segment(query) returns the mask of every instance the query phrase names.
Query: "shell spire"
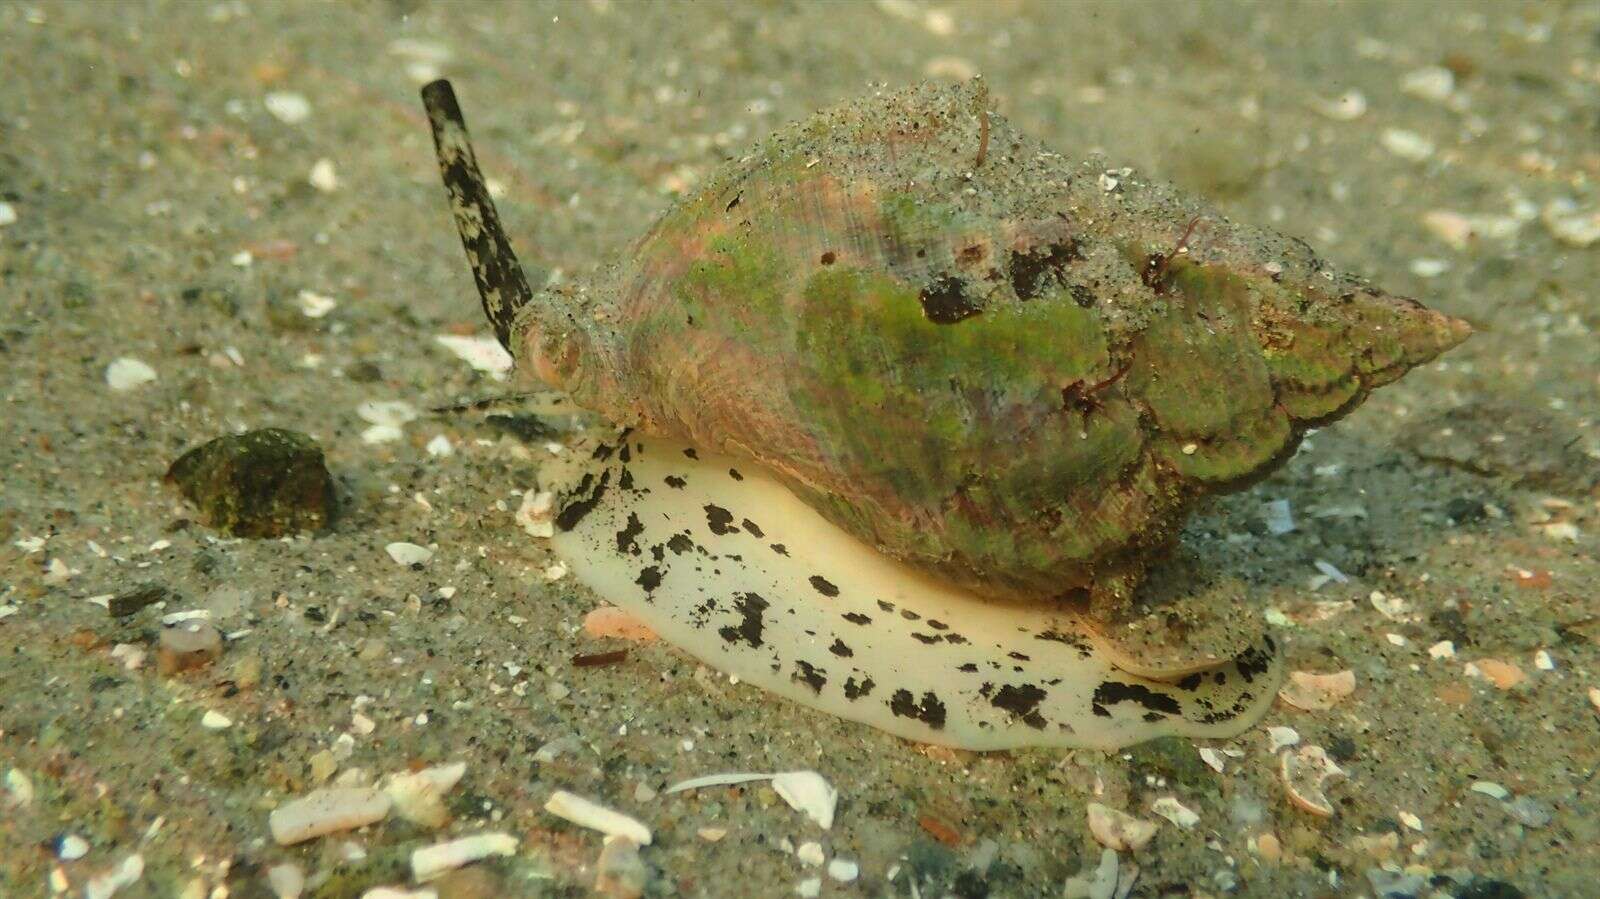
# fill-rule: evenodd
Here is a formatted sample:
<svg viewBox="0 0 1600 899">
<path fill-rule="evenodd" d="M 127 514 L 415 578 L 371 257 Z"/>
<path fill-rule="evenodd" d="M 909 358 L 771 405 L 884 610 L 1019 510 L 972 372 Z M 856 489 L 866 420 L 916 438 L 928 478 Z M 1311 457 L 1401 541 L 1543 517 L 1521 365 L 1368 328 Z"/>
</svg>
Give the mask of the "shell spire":
<svg viewBox="0 0 1600 899">
<path fill-rule="evenodd" d="M 532 300 L 533 290 L 512 249 L 474 155 L 466 125 L 449 80 L 438 79 L 422 87 L 421 96 L 429 120 L 443 183 L 448 193 L 455 222 L 487 316 L 501 345 L 513 352 L 513 324 L 519 310 Z"/>
</svg>

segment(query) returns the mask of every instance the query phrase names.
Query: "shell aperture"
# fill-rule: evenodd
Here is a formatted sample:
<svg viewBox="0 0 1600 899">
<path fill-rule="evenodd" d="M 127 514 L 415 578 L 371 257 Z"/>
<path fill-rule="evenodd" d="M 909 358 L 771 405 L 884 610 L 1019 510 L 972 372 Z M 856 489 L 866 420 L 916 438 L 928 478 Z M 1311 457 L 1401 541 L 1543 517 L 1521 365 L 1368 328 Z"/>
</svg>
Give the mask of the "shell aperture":
<svg viewBox="0 0 1600 899">
<path fill-rule="evenodd" d="M 913 740 L 978 751 L 1044 745 L 1112 749 L 1160 736 L 1227 737 L 1255 723 L 1270 705 L 1280 678 L 1280 661 L 1270 637 L 1231 660 L 1168 683 L 1148 680 L 1119 671 L 1097 643 L 1098 635 L 1072 612 L 1047 613 L 1029 604 L 984 599 L 896 563 L 822 518 L 758 465 L 701 451 L 672 440 L 625 435 L 620 443 L 603 449 L 604 467 L 586 472 L 588 488 L 568 494 L 552 545 L 586 587 L 644 619 L 667 641 L 714 667 L 788 699 Z"/>
</svg>

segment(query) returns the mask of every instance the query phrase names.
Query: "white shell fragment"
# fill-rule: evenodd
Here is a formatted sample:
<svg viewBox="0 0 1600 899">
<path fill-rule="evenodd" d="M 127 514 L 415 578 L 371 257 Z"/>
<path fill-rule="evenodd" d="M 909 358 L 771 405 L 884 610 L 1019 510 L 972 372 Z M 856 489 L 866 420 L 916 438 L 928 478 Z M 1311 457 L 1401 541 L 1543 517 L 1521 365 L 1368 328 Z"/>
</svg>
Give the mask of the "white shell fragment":
<svg viewBox="0 0 1600 899">
<path fill-rule="evenodd" d="M 131 357 L 121 357 L 109 364 L 105 372 L 105 380 L 110 389 L 117 392 L 127 392 L 157 380 L 157 373 L 151 366 L 141 360 Z"/>
<path fill-rule="evenodd" d="M 226 729 L 232 726 L 233 722 L 228 716 L 214 710 L 207 710 L 202 717 L 201 724 L 202 727 L 209 730 L 219 730 Z"/>
<path fill-rule="evenodd" d="M 556 791 L 544 805 L 546 811 L 571 823 L 606 834 L 626 837 L 641 845 L 649 845 L 652 841 L 651 831 L 641 821 L 566 791 Z"/>
<path fill-rule="evenodd" d="M 463 336 L 442 334 L 436 336 L 436 342 L 448 349 L 475 370 L 489 374 L 496 380 L 504 380 L 513 367 L 513 358 L 493 336 Z"/>
<path fill-rule="evenodd" d="M 1557 240 L 1574 247 L 1585 248 L 1600 242 L 1600 204 L 1584 210 L 1571 198 L 1559 198 L 1547 204 L 1542 211 L 1542 220 L 1545 226 Z"/>
<path fill-rule="evenodd" d="M 357 415 L 371 425 L 362 434 L 362 441 L 369 444 L 385 443 L 399 440 L 403 435 L 403 426 L 417 418 L 419 413 L 414 407 L 402 401 L 366 401 L 357 406 Z"/>
<path fill-rule="evenodd" d="M 637 615 L 666 640 L 717 669 L 797 702 L 916 741 L 977 750 L 1046 745 L 1110 749 L 1161 736 L 1230 737 L 1258 719 L 1270 703 L 1278 680 L 1278 655 L 1269 637 L 1230 662 L 1167 683 L 1119 671 L 1093 631 L 1071 613 L 976 596 L 900 565 L 830 524 L 759 467 L 673 442 L 628 437 L 624 444 L 599 449 L 603 468 L 585 473 L 583 486 L 563 491 L 560 511 L 534 521 L 555 523 L 552 547 L 576 577 L 603 599 Z"/>
<path fill-rule="evenodd" d="M 555 532 L 553 517 L 555 493 L 547 491 L 542 492 L 526 491 L 515 515 L 517 521 L 530 536 L 543 539 L 553 537 Z"/>
<path fill-rule="evenodd" d="M 1510 797 L 1510 792 L 1498 783 L 1480 780 L 1473 783 L 1469 789 L 1473 792 L 1488 796 L 1494 799 L 1504 801 Z"/>
<path fill-rule="evenodd" d="M 1273 726 L 1266 729 L 1269 739 L 1268 752 L 1275 755 L 1279 750 L 1299 744 L 1301 737 L 1294 728 L 1283 726 Z"/>
<path fill-rule="evenodd" d="M 18 215 L 13 205 L 8 202 L 0 201 L 0 227 L 8 226 L 15 223 L 18 219 Z"/>
<path fill-rule="evenodd" d="M 385 778 L 382 788 L 393 804 L 394 811 L 404 819 L 429 828 L 438 828 L 448 822 L 450 817 L 444 805 L 443 796 L 459 782 L 466 769 L 465 761 L 447 765 L 430 767 L 416 772 L 397 773 Z"/>
<path fill-rule="evenodd" d="M 1147 845 L 1159 830 L 1156 822 L 1138 818 L 1116 809 L 1112 809 L 1100 803 L 1088 803 L 1086 807 L 1088 826 L 1096 841 L 1108 848 L 1119 851 L 1137 851 Z"/>
<path fill-rule="evenodd" d="M 815 771 L 796 771 L 780 773 L 773 776 L 772 786 L 781 798 L 794 809 L 803 813 L 824 830 L 830 829 L 833 822 L 838 797 L 837 790 Z"/>
<path fill-rule="evenodd" d="M 1405 129 L 1389 128 L 1380 133 L 1380 142 L 1385 149 L 1400 158 L 1415 162 L 1425 161 L 1435 153 L 1434 143 L 1422 135 Z"/>
<path fill-rule="evenodd" d="M 270 93 L 264 99 L 264 106 L 273 117 L 286 124 L 297 124 L 304 121 L 310 116 L 312 108 L 308 99 L 299 93 L 283 91 Z"/>
<path fill-rule="evenodd" d="M 649 871 L 639 853 L 639 844 L 626 837 L 613 835 L 605 837 L 603 847 L 596 864 L 595 894 L 610 899 L 635 899 L 643 895 L 649 879 Z"/>
<path fill-rule="evenodd" d="M 289 845 L 328 834 L 357 828 L 382 820 L 391 809 L 391 801 L 382 791 L 368 787 L 321 789 L 281 805 L 269 814 L 269 827 L 275 841 L 281 845 Z"/>
<path fill-rule="evenodd" d="M 680 792 L 715 786 L 735 785 L 748 782 L 771 779 L 774 775 L 762 773 L 725 773 L 700 776 L 675 783 L 662 791 L 662 795 L 668 795 Z"/>
<path fill-rule="evenodd" d="M 1319 817 L 1331 817 L 1334 813 L 1334 808 L 1323 791 L 1324 782 L 1330 778 L 1344 776 L 1345 772 L 1330 759 L 1322 747 L 1313 745 L 1305 745 L 1294 751 L 1285 750 L 1281 755 L 1280 772 L 1289 800 L 1297 807 Z"/>
<path fill-rule="evenodd" d="M 1176 826 L 1187 829 L 1192 827 L 1199 822 L 1200 818 L 1198 814 L 1180 803 L 1175 797 L 1168 796 L 1155 799 L 1151 805 L 1151 812 L 1165 819 Z"/>
<path fill-rule="evenodd" d="M 385 551 L 394 562 L 400 565 L 408 567 L 412 565 L 425 563 L 433 557 L 433 551 L 425 547 L 407 542 L 391 542 L 385 546 Z"/>
<path fill-rule="evenodd" d="M 413 879 L 424 882 L 463 865 L 495 855 L 506 856 L 514 855 L 519 845 L 517 838 L 509 834 L 497 832 L 474 835 L 415 849 L 410 858 Z"/>
<path fill-rule="evenodd" d="M 296 297 L 296 303 L 303 315 L 308 318 L 317 319 L 323 318 L 335 309 L 338 304 L 334 298 L 308 290 L 300 290 Z"/>
<path fill-rule="evenodd" d="M 107 899 L 123 888 L 138 882 L 144 872 L 144 861 L 141 855 L 133 854 L 128 856 L 115 868 L 108 872 L 93 878 L 86 884 L 83 893 L 84 899 Z"/>
</svg>

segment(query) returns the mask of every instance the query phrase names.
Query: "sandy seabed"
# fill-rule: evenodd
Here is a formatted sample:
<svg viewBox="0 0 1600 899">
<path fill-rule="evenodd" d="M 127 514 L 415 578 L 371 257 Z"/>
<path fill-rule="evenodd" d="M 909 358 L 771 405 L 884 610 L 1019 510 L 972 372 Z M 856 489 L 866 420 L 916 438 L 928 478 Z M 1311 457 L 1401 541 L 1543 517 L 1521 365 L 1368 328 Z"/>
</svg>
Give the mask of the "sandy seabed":
<svg viewBox="0 0 1600 899">
<path fill-rule="evenodd" d="M 5 361 L 0 522 L 0 896 L 264 896 L 350 896 L 411 882 L 412 851 L 457 837 L 504 832 L 515 848 L 432 883 L 440 896 L 585 895 L 596 881 L 602 838 L 543 811 L 553 792 L 567 789 L 646 822 L 655 842 L 606 859 L 613 893 L 661 896 L 1061 896 L 1066 879 L 1102 864 L 1085 808 L 1095 802 L 1160 824 L 1151 842 L 1112 861 L 1131 896 L 1600 896 L 1600 562 L 1596 562 L 1600 311 L 1600 4 L 1189 4 L 1050 3 L 458 4 L 396 1 L 356 3 L 0 3 L 0 358 Z M 596 603 L 513 518 L 553 440 L 533 419 L 427 411 L 507 389 L 435 339 L 487 333 L 443 201 L 415 89 L 440 73 L 454 79 L 524 260 L 575 278 L 644 229 L 669 201 L 776 126 L 876 86 L 980 74 L 1015 124 L 1073 158 L 1092 153 L 1212 198 L 1232 216 L 1303 236 L 1330 260 L 1475 323 L 1474 339 L 1316 436 L 1278 475 L 1198 516 L 1185 541 L 1252 585 L 1299 671 L 1354 673 L 1355 691 L 1325 711 L 1276 706 L 1262 726 L 1232 741 L 1165 741 L 1118 753 L 1033 751 L 981 755 L 920 747 L 768 697 L 660 645 L 588 637 L 579 625 Z M 202 523 L 161 476 L 183 449 L 225 433 L 273 425 L 319 440 L 340 490 L 341 516 L 328 534 L 283 540 L 228 540 Z M 438 809 L 284 847 L 269 832 L 269 812 L 316 788 L 453 763 L 467 766 Z M 658 796 L 669 783 L 711 772 L 816 770 L 840 794 L 826 831 L 761 781 Z M 1332 817 L 1307 814 L 1286 797 L 1276 727 L 1324 750 L 1345 775 L 1326 782 Z M 212 665 L 166 676 L 157 663 L 162 616 L 201 609 L 228 639 Z M 172 591 L 165 605 L 114 619 L 103 601 L 149 584 Z M 385 548 L 399 542 L 431 549 L 428 560 L 402 567 Z M 620 649 L 622 663 L 577 667 L 572 659 Z"/>
</svg>

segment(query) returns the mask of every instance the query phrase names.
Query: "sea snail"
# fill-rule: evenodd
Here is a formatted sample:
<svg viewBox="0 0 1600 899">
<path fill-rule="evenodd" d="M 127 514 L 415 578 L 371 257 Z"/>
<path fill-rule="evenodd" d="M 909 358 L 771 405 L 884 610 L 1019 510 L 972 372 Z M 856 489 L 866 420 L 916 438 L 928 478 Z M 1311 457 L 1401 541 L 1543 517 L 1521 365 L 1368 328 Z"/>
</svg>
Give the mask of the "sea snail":
<svg viewBox="0 0 1600 899">
<path fill-rule="evenodd" d="M 1342 417 L 1375 389 L 1465 339 L 1468 325 L 1329 269 L 1301 242 L 1235 223 L 1170 188 L 1064 161 L 990 111 L 981 80 L 958 86 L 923 85 L 848 102 L 783 129 L 711 176 L 590 282 L 531 289 L 517 264 L 483 183 L 450 85 L 437 81 L 422 90 L 453 212 L 491 324 L 522 370 L 625 430 L 595 451 L 592 466 L 563 496 L 553 545 L 587 587 L 644 618 L 667 639 L 713 666 L 796 701 L 916 740 L 977 749 L 1048 745 L 1114 748 L 1162 735 L 1232 736 L 1255 722 L 1272 700 L 1279 671 L 1277 649 L 1242 605 L 1186 597 L 1181 569 L 1159 592 L 1144 580 L 1200 497 L 1243 488 L 1287 459 L 1305 431 Z"/>
</svg>

